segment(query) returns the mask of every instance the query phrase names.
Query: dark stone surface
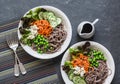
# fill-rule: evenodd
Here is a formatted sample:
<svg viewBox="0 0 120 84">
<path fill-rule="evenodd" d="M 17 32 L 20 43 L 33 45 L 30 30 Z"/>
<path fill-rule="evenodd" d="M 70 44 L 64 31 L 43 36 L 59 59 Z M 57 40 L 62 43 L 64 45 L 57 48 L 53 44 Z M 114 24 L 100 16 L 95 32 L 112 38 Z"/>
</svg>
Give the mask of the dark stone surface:
<svg viewBox="0 0 120 84">
<path fill-rule="evenodd" d="M 101 20 L 95 25 L 96 31 L 94 38 L 91 40 L 93 40 L 102 44 L 107 48 L 108 48 L 113 56 L 116 66 L 116 71 L 115 76 L 112 82 L 112 84 L 120 84 L 120 49 L 119 45 L 120 41 L 120 0 L 0 0 L 0 25 L 16 20 L 17 20 L 27 11 L 32 8 L 36 6 L 43 5 L 49 5 L 54 6 L 60 9 L 67 15 L 71 22 L 73 31 L 72 30 L 73 35 L 72 38 L 73 38 L 70 45 L 71 45 L 82 40 L 77 34 L 77 27 L 80 22 L 85 20 L 92 21 L 97 18 L 98 18 Z M 62 55 L 56 59 L 60 62 Z M 60 72 L 59 74 L 60 80 L 61 78 Z M 59 72 L 59 68 L 58 67 L 58 72 Z M 62 83 L 63 83 L 62 79 L 61 82 Z"/>
</svg>

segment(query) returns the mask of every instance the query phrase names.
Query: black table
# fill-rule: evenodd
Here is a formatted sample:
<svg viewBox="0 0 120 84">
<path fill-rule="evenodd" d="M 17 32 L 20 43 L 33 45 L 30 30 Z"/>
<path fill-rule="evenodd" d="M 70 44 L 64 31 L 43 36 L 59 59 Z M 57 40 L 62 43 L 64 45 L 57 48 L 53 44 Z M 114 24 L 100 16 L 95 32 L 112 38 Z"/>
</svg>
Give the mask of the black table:
<svg viewBox="0 0 120 84">
<path fill-rule="evenodd" d="M 75 43 L 84 40 L 79 37 L 77 33 L 77 27 L 79 24 L 81 22 L 86 20 L 91 22 L 98 18 L 100 19 L 98 23 L 95 26 L 96 31 L 94 36 L 91 40 L 98 42 L 105 46 L 111 53 L 114 59 L 116 67 L 114 79 L 113 78 L 112 84 L 120 84 L 120 64 L 119 66 L 120 60 L 120 46 L 119 48 L 120 38 L 120 1 L 118 0 L 0 0 L 0 25 L 3 25 L 12 21 L 16 21 L 17 20 L 27 11 L 32 8 L 36 6 L 43 5 L 48 5 L 56 7 L 62 10 L 68 17 L 72 25 L 72 34 L 73 32 L 72 39 L 70 45 L 70 46 Z M 63 84 L 63 80 L 62 80 L 59 68 L 60 62 L 63 55 L 63 54 L 58 57 L 53 59 L 54 63 L 56 64 L 58 76 L 61 84 Z"/>
</svg>

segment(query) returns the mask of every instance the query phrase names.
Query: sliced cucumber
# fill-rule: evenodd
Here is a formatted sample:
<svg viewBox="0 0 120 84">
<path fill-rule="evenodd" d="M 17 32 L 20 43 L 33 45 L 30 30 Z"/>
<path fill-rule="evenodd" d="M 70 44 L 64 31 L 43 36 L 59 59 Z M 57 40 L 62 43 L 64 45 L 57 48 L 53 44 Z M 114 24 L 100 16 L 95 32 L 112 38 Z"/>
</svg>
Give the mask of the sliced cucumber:
<svg viewBox="0 0 120 84">
<path fill-rule="evenodd" d="M 86 84 L 85 80 L 81 79 L 81 77 L 79 76 L 74 76 L 73 79 L 73 83 L 76 84 Z"/>
<path fill-rule="evenodd" d="M 53 28 L 54 28 L 62 22 L 61 18 L 56 18 L 56 20 L 53 20 L 53 17 L 52 20 L 49 20 L 50 23 Z"/>
<path fill-rule="evenodd" d="M 70 80 L 74 80 L 73 79 L 75 75 L 76 74 L 72 73 L 68 76 Z"/>
<path fill-rule="evenodd" d="M 50 23 L 53 28 L 54 28 L 58 25 L 56 21 L 51 21 Z"/>
<path fill-rule="evenodd" d="M 56 20 L 58 25 L 62 22 L 61 18 L 57 18 Z"/>
<path fill-rule="evenodd" d="M 74 76 L 73 79 L 73 83 L 75 84 L 79 84 L 81 79 L 80 76 Z"/>
<path fill-rule="evenodd" d="M 38 15 L 40 20 L 43 19 L 43 12 L 40 12 Z"/>
<path fill-rule="evenodd" d="M 50 16 L 55 16 L 53 12 L 48 12 L 47 17 L 48 15 L 48 19 Z"/>
<path fill-rule="evenodd" d="M 54 28 L 62 22 L 61 18 L 59 18 L 56 16 L 55 15 L 53 12 L 49 11 L 45 12 L 39 12 L 39 14 L 38 15 L 40 20 L 43 19 L 48 20 L 51 26 Z"/>
<path fill-rule="evenodd" d="M 72 80 L 74 76 L 74 72 L 73 74 L 74 70 L 70 70 L 68 73 L 68 76 L 70 80 Z"/>
<path fill-rule="evenodd" d="M 48 18 L 48 12 L 43 12 L 43 17 L 46 21 Z"/>
<path fill-rule="evenodd" d="M 49 16 L 48 19 L 51 23 L 51 21 L 56 21 L 56 17 L 54 16 Z"/>
<path fill-rule="evenodd" d="M 68 72 L 68 76 L 75 71 L 72 69 Z"/>
</svg>

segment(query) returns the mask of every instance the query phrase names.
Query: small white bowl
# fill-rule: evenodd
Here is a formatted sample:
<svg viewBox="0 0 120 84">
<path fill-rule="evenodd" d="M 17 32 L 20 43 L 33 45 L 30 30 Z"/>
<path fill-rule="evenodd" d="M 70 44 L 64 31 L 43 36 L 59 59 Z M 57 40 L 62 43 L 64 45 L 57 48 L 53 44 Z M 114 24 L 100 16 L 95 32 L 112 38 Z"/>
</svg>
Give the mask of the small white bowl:
<svg viewBox="0 0 120 84">
<path fill-rule="evenodd" d="M 60 49 L 60 50 L 57 51 L 57 52 L 50 54 L 40 54 L 35 51 L 30 47 L 26 45 L 23 45 L 21 42 L 21 45 L 26 52 L 32 56 L 36 58 L 43 59 L 47 59 L 54 58 L 58 56 L 65 51 L 70 43 L 72 35 L 72 29 L 71 24 L 68 18 L 60 9 L 50 6 L 38 6 L 36 7 L 35 7 L 31 9 L 27 12 L 26 12 L 24 16 L 31 10 L 35 10 L 37 8 L 43 8 L 47 10 L 53 11 L 55 14 L 56 15 L 61 18 L 62 18 L 62 22 L 65 30 L 66 30 L 67 34 L 66 40 L 65 40 Z M 18 38 L 20 39 L 21 38 L 21 34 L 20 33 L 19 28 L 21 25 L 21 21 L 19 22 L 18 31 Z"/>
<path fill-rule="evenodd" d="M 107 65 L 110 70 L 111 68 L 112 73 L 110 72 L 108 72 L 112 74 L 108 76 L 105 81 L 104 84 L 111 84 L 111 82 L 114 76 L 115 72 L 115 64 L 113 58 L 111 54 L 108 50 L 107 48 L 106 48 L 102 45 L 96 42 L 90 41 L 89 41 L 91 45 L 91 48 L 94 48 L 101 51 L 101 53 L 102 51 L 107 60 Z M 70 60 L 70 57 L 69 50 L 67 50 L 64 55 L 62 59 L 60 68 L 61 70 L 62 77 L 65 83 L 68 84 L 73 84 L 73 82 L 69 80 L 69 79 L 66 73 L 62 68 L 63 64 L 64 66 L 65 61 Z M 71 48 L 77 48 L 77 47 L 82 45 L 87 41 L 81 41 L 83 42 L 79 42 L 71 46 Z"/>
</svg>

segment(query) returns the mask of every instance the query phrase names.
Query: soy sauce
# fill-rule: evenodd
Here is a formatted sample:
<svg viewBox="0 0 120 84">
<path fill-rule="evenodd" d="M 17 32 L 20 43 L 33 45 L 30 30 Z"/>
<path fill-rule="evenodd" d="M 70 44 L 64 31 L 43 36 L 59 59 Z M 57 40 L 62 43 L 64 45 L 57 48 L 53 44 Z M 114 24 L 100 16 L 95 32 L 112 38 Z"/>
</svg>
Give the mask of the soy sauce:
<svg viewBox="0 0 120 84">
<path fill-rule="evenodd" d="M 92 30 L 92 28 L 91 24 L 87 23 L 86 25 L 85 23 L 81 32 L 82 33 L 90 33 Z"/>
</svg>

